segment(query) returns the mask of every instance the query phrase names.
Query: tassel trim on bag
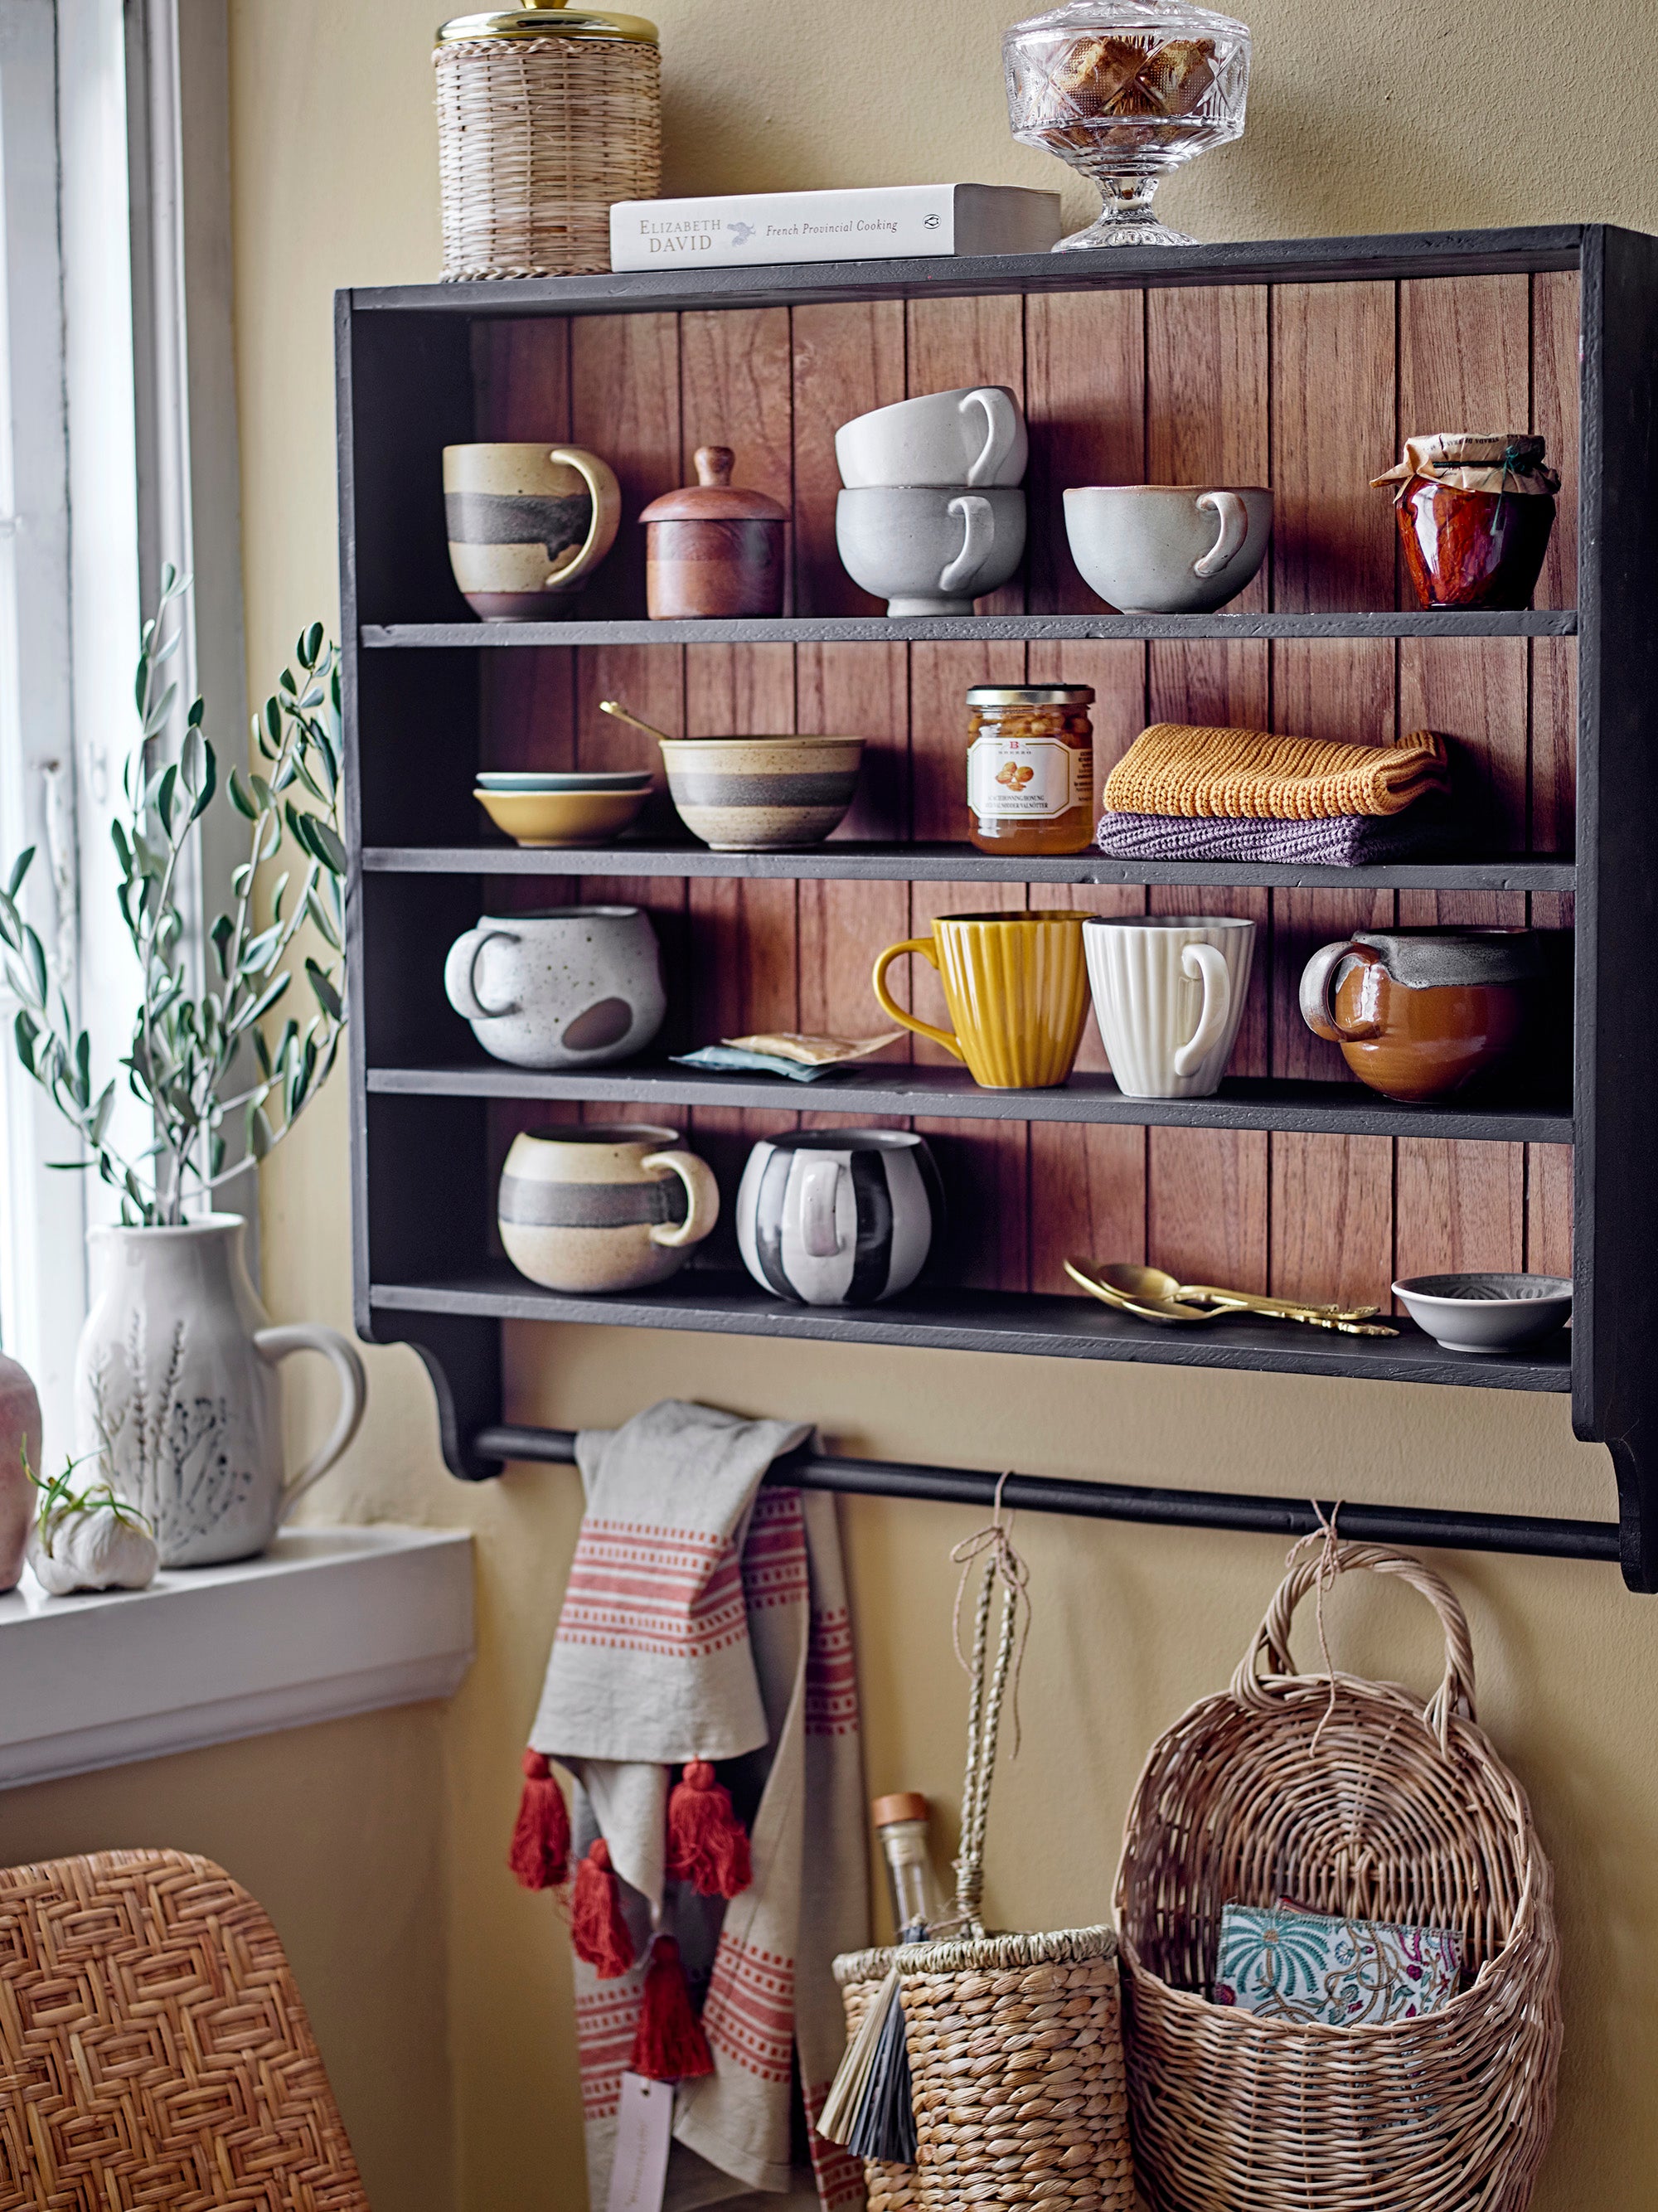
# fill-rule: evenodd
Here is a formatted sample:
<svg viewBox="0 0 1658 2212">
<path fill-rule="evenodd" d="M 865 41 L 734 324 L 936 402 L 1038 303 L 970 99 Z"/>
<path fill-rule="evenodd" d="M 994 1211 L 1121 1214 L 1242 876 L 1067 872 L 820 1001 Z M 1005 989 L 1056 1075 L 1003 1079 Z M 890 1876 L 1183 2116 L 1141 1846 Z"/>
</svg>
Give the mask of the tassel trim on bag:
<svg viewBox="0 0 1658 2212">
<path fill-rule="evenodd" d="M 575 1954 L 592 1966 L 601 1980 L 616 1979 L 629 1972 L 635 1962 L 635 1943 L 622 1908 L 619 1879 L 612 1867 L 609 1846 L 602 1837 L 597 1839 L 576 1869 L 571 1903 L 571 1938 Z"/>
<path fill-rule="evenodd" d="M 716 2069 L 704 2033 L 693 2008 L 677 1940 L 662 1935 L 655 1940 L 644 1986 L 641 2014 L 629 2070 L 650 2080 L 670 2081 L 712 2075 Z"/>
<path fill-rule="evenodd" d="M 527 1750 L 521 1759 L 525 1783 L 508 1856 L 509 1868 L 521 1885 L 533 1891 L 559 1888 L 568 1878 L 571 1838 L 568 1816 L 563 1796 L 545 1756 Z"/>
<path fill-rule="evenodd" d="M 733 1811 L 729 1792 L 718 1780 L 712 1764 L 696 1759 L 684 1765 L 682 1780 L 671 1791 L 668 1802 L 666 1869 L 669 1878 L 689 1883 L 701 1896 L 732 1898 L 748 1887 L 752 1879 L 750 1839 Z"/>
</svg>

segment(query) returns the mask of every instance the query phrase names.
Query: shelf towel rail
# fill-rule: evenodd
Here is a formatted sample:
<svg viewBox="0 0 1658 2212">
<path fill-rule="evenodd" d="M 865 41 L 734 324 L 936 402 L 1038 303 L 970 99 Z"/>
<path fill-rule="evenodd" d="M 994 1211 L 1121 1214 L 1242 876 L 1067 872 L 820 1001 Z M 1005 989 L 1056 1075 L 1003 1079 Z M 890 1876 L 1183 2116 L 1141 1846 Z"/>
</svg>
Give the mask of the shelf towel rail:
<svg viewBox="0 0 1658 2212">
<path fill-rule="evenodd" d="M 1333 1503 L 1010 1475 L 1001 1487 L 1006 1509 L 1134 1522 L 1234 1530 L 1294 1538 L 1315 1533 L 1336 1508 Z M 1619 1527 L 1611 1522 L 1342 1503 L 1341 1534 L 1357 1541 L 1618 1563 Z M 769 1485 L 990 1508 L 996 1498 L 999 1475 L 990 1472 L 842 1457 L 806 1449 L 775 1462 L 765 1480 Z M 494 1424 L 475 1433 L 471 1455 L 478 1462 L 574 1463 L 575 1431 Z"/>
</svg>

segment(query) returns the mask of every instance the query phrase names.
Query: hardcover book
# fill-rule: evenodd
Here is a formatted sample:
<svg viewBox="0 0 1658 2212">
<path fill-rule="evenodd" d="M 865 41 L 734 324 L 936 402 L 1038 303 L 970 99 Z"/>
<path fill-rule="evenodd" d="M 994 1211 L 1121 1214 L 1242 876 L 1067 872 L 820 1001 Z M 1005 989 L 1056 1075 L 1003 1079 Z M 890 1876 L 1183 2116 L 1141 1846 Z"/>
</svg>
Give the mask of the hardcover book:
<svg viewBox="0 0 1658 2212">
<path fill-rule="evenodd" d="M 616 271 L 665 268 L 1043 252 L 1055 246 L 1060 234 L 1060 198 L 1057 192 L 968 183 L 616 203 L 611 209 L 611 263 Z"/>
</svg>

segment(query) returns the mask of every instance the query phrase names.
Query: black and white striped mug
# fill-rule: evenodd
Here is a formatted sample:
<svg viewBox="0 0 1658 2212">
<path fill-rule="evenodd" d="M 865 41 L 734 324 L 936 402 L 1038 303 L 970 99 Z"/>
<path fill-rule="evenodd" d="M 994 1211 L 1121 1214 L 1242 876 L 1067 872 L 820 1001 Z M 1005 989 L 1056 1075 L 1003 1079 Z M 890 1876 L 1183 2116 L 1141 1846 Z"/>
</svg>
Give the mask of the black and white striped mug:
<svg viewBox="0 0 1658 2212">
<path fill-rule="evenodd" d="M 738 1197 L 737 1229 L 740 1253 L 750 1276 L 776 1296 L 813 1305 L 860 1305 L 881 1302 L 907 1289 L 919 1275 L 944 1218 L 942 1183 L 926 1139 L 903 1131 L 820 1129 L 759 1141 L 750 1155 Z"/>
</svg>

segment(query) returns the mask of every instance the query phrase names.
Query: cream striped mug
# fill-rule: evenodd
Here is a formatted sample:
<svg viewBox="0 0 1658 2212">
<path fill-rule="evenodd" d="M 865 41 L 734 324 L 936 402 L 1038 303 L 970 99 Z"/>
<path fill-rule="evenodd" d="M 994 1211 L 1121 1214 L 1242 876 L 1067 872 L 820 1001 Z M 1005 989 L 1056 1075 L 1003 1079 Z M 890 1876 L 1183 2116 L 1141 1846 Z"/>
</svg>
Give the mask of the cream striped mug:
<svg viewBox="0 0 1658 2212">
<path fill-rule="evenodd" d="M 571 1293 L 604 1293 L 643 1289 L 667 1279 L 714 1229 L 720 1215 L 719 1186 L 706 1163 L 682 1146 L 676 1130 L 647 1125 L 585 1125 L 571 1123 L 519 1133 L 508 1152 L 499 1190 L 498 1220 L 502 1247 L 519 1272 L 544 1287 Z"/>
</svg>

